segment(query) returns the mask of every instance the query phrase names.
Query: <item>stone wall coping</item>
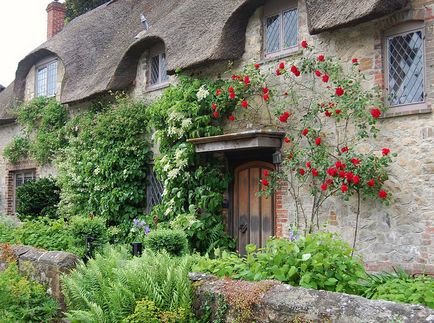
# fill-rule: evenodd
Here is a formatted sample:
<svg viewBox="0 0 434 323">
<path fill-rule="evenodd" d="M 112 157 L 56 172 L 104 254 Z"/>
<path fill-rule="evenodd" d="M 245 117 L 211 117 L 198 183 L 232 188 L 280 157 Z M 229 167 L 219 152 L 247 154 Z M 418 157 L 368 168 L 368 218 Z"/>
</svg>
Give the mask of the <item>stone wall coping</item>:
<svg viewBox="0 0 434 323">
<path fill-rule="evenodd" d="M 425 322 L 434 322 L 434 310 L 428 308 L 421 305 L 403 304 L 380 300 L 370 300 L 360 296 L 291 286 L 286 284 L 276 284 L 268 289 L 259 298 L 259 303 L 254 304 L 251 309 L 256 322 L 294 322 L 298 320 L 305 322 L 324 322 L 345 323 L 352 322 L 375 323 L 406 322 L 410 323 Z M 218 311 L 218 300 L 225 296 L 225 287 L 233 281 L 227 278 L 221 279 L 214 276 L 200 273 L 189 273 L 189 279 L 194 282 L 193 310 L 199 315 L 207 301 L 213 311 Z M 233 306 L 229 303 L 225 316 L 225 322 L 231 322 L 235 319 Z M 244 286 L 257 285 L 261 282 L 243 282 Z M 239 297 L 243 297 L 242 290 Z M 210 299 L 213 303 L 209 304 Z"/>
<path fill-rule="evenodd" d="M 74 268 L 79 260 L 79 257 L 74 254 L 66 252 L 60 251 L 48 251 L 32 247 L 30 246 L 16 245 L 11 247 L 17 257 L 19 262 L 22 261 L 28 261 L 36 263 L 49 265 L 58 267 L 59 269 L 63 269 L 65 270 Z"/>
</svg>

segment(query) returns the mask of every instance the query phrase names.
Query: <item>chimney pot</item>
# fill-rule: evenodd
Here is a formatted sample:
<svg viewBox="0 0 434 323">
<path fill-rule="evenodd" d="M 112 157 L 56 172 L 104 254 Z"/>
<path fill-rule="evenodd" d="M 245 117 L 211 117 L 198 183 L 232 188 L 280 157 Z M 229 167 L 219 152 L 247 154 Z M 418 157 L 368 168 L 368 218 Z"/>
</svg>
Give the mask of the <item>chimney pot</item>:
<svg viewBox="0 0 434 323">
<path fill-rule="evenodd" d="M 47 39 L 51 38 L 63 29 L 64 25 L 65 16 L 66 10 L 65 5 L 57 1 L 59 0 L 54 0 L 48 5 L 46 10 L 48 15 L 47 16 Z"/>
</svg>

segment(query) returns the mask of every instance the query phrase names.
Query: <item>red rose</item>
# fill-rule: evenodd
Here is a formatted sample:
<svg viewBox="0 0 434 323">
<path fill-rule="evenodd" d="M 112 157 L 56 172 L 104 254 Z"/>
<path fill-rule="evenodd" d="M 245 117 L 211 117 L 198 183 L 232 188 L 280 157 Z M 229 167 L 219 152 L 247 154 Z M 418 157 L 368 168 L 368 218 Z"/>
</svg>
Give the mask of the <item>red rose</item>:
<svg viewBox="0 0 434 323">
<path fill-rule="evenodd" d="M 336 115 L 338 115 L 342 112 L 341 111 L 340 109 L 336 109 L 335 111 Z"/>
<path fill-rule="evenodd" d="M 360 164 L 361 160 L 356 158 L 352 158 L 351 160 L 351 164 L 352 163 L 356 166 L 358 166 Z"/>
<path fill-rule="evenodd" d="M 318 169 L 312 168 L 311 170 L 312 176 L 317 177 L 319 174 L 317 170 Z"/>
<path fill-rule="evenodd" d="M 245 85 L 249 85 L 250 84 L 250 80 L 249 76 L 245 76 L 244 79 L 244 81 Z"/>
<path fill-rule="evenodd" d="M 235 120 L 235 116 L 231 115 L 227 118 L 231 121 L 234 121 Z"/>
<path fill-rule="evenodd" d="M 325 60 L 325 56 L 321 54 L 322 55 L 319 55 L 317 59 L 319 60 L 317 61 L 323 62 Z"/>
<path fill-rule="evenodd" d="M 308 44 L 306 40 L 303 40 L 301 43 L 302 48 L 305 48 L 305 50 L 308 46 Z"/>
<path fill-rule="evenodd" d="M 374 179 L 370 179 L 372 180 L 368 181 L 367 185 L 371 187 L 373 187 L 375 184 L 375 180 Z"/>
<path fill-rule="evenodd" d="M 268 180 L 264 179 L 262 179 L 261 182 L 263 186 L 268 186 L 269 184 Z"/>
<path fill-rule="evenodd" d="M 325 116 L 327 117 L 331 117 L 332 113 L 330 111 L 326 110 L 325 112 Z"/>
<path fill-rule="evenodd" d="M 323 74 L 318 70 L 316 70 L 315 73 L 316 76 L 319 77 Z"/>
<path fill-rule="evenodd" d="M 359 184 L 360 180 L 360 177 L 357 175 L 355 175 L 352 179 L 352 180 L 355 185 Z"/>
<path fill-rule="evenodd" d="M 344 169 L 346 166 L 347 165 L 341 162 L 342 161 L 338 161 L 335 163 L 335 167 L 339 169 Z"/>
<path fill-rule="evenodd" d="M 322 138 L 318 137 L 315 139 L 315 143 L 317 146 L 321 144 L 321 139 Z"/>
<path fill-rule="evenodd" d="M 322 191 L 326 191 L 328 187 L 329 186 L 325 183 L 321 185 L 321 189 Z"/>
<path fill-rule="evenodd" d="M 285 143 L 289 143 L 291 141 L 289 137 L 285 137 L 284 140 Z"/>
<path fill-rule="evenodd" d="M 303 176 L 305 174 L 305 170 L 302 168 L 299 169 L 299 174 Z"/>
<path fill-rule="evenodd" d="M 231 86 L 229 86 L 228 89 L 229 92 L 232 93 L 234 92 L 234 88 Z"/>
<path fill-rule="evenodd" d="M 356 58 L 352 58 L 352 63 L 354 64 L 358 64 L 358 59 Z"/>
<path fill-rule="evenodd" d="M 254 64 L 255 69 L 259 69 L 260 68 L 260 64 L 256 64 L 258 63 Z"/>
<path fill-rule="evenodd" d="M 241 103 L 241 105 L 243 108 L 247 108 L 248 106 L 248 102 L 245 100 L 244 99 Z"/>
<path fill-rule="evenodd" d="M 386 148 L 383 148 L 382 150 L 382 154 L 383 156 L 387 156 L 390 152 L 390 149 Z"/>
<path fill-rule="evenodd" d="M 327 179 L 326 182 L 327 185 L 332 185 L 333 184 L 333 180 L 331 179 Z"/>
<path fill-rule="evenodd" d="M 214 112 L 217 108 L 217 104 L 216 103 L 212 103 L 212 109 Z"/>
<path fill-rule="evenodd" d="M 276 75 L 279 76 L 281 75 L 281 73 L 280 69 L 277 69 L 276 71 Z"/>
<path fill-rule="evenodd" d="M 219 96 L 222 92 L 222 90 L 220 89 L 216 89 L 216 96 Z"/>
<path fill-rule="evenodd" d="M 329 80 L 329 76 L 326 74 L 325 73 L 322 77 L 322 81 L 325 83 L 327 83 Z"/>
<path fill-rule="evenodd" d="M 380 190 L 378 194 L 381 199 L 386 199 L 388 194 L 387 193 L 386 191 L 382 190 Z"/>
<path fill-rule="evenodd" d="M 282 61 L 279 65 L 279 69 L 283 70 L 285 67 L 285 63 L 283 62 Z"/>
<path fill-rule="evenodd" d="M 288 116 L 284 114 L 283 114 L 279 116 L 279 121 L 283 123 L 286 123 L 288 118 Z"/>
<path fill-rule="evenodd" d="M 306 162 L 306 168 L 311 168 L 311 162 L 307 161 L 309 162 Z"/>
<path fill-rule="evenodd" d="M 330 168 L 328 169 L 327 170 L 327 174 L 333 177 L 337 175 L 336 174 L 338 173 L 338 170 L 334 168 Z"/>
<path fill-rule="evenodd" d="M 371 114 L 374 119 L 376 119 L 380 117 L 381 115 L 381 110 L 377 108 L 373 108 L 372 110 L 371 108 Z"/>
<path fill-rule="evenodd" d="M 346 146 L 341 148 L 341 152 L 344 153 L 349 151 L 349 148 Z"/>
<path fill-rule="evenodd" d="M 345 175 L 346 178 L 349 184 L 351 181 L 352 181 L 354 176 L 352 172 L 347 172 Z"/>
<path fill-rule="evenodd" d="M 264 94 L 263 97 L 264 101 L 268 101 L 269 99 L 269 95 L 268 94 Z"/>
<path fill-rule="evenodd" d="M 339 176 L 341 178 L 345 178 L 346 174 L 345 171 L 339 171 L 338 177 Z"/>
<path fill-rule="evenodd" d="M 238 79 L 238 76 L 237 75 L 233 75 L 231 76 L 232 80 L 234 80 Z"/>
<path fill-rule="evenodd" d="M 336 88 L 336 95 L 340 97 L 341 96 L 344 94 L 344 90 L 340 87 Z"/>
<path fill-rule="evenodd" d="M 264 170 L 263 173 L 264 176 L 267 177 L 269 176 L 269 171 L 268 170 Z"/>
<path fill-rule="evenodd" d="M 306 136 L 308 134 L 309 130 L 307 128 L 303 130 L 302 130 L 301 134 L 304 136 Z"/>
<path fill-rule="evenodd" d="M 290 70 L 292 73 L 296 73 L 298 70 L 298 69 L 294 64 L 293 67 L 292 65 Z"/>
<path fill-rule="evenodd" d="M 347 186 L 344 184 L 342 184 L 341 189 L 342 192 L 344 193 L 348 191 L 348 186 Z"/>
<path fill-rule="evenodd" d="M 301 72 L 298 70 L 293 74 L 297 77 L 301 75 Z"/>
<path fill-rule="evenodd" d="M 214 118 L 218 118 L 219 116 L 219 112 L 218 111 L 214 111 L 213 114 Z"/>
<path fill-rule="evenodd" d="M 263 87 L 265 88 L 262 88 L 262 92 L 265 94 L 266 94 L 270 91 L 269 90 L 267 87 Z"/>
<path fill-rule="evenodd" d="M 233 99 L 237 96 L 236 95 L 234 92 L 230 92 L 229 94 L 229 98 L 232 99 Z"/>
</svg>

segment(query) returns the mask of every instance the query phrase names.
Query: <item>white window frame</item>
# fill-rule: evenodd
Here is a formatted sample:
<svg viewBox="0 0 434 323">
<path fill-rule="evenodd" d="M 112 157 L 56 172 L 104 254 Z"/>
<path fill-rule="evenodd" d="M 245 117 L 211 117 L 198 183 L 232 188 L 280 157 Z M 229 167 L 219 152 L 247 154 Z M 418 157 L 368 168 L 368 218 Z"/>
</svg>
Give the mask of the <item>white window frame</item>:
<svg viewBox="0 0 434 323">
<path fill-rule="evenodd" d="M 47 97 L 55 97 L 57 94 L 57 88 L 58 70 L 59 64 L 58 59 L 54 58 L 56 59 L 50 59 L 43 62 L 35 66 L 35 96 L 38 97 L 44 96 Z M 44 67 L 47 71 L 46 82 L 45 86 L 44 93 L 39 93 L 39 89 L 38 74 L 40 70 L 44 69 Z M 50 82 L 49 76 L 50 78 L 50 76 L 48 72 L 49 68 L 52 64 L 56 64 L 56 66 L 54 76 L 54 93 L 49 95 L 48 94 L 48 90 Z"/>
<path fill-rule="evenodd" d="M 30 181 L 32 181 L 36 180 L 36 169 L 27 169 L 25 170 L 18 170 L 13 172 L 13 213 L 16 213 L 17 201 L 17 188 Z M 17 178 L 18 176 L 22 176 L 23 180 L 22 184 L 21 185 L 17 185 Z M 28 175 L 31 174 L 31 179 L 26 181 L 26 175 Z"/>
<path fill-rule="evenodd" d="M 298 5 L 297 1 L 281 1 L 274 0 L 266 4 L 264 9 L 263 28 L 263 57 L 266 59 L 274 58 L 291 54 L 299 50 L 299 30 L 300 32 L 299 23 L 300 23 Z M 283 14 L 289 11 L 296 10 L 297 18 L 297 36 L 296 45 L 287 48 L 283 48 L 284 44 L 284 27 Z M 278 16 L 280 21 L 280 49 L 274 52 L 268 53 L 266 52 L 267 44 L 267 19 L 275 16 Z"/>
<path fill-rule="evenodd" d="M 426 54 L 425 31 L 425 27 L 423 22 L 414 21 L 402 24 L 391 29 L 384 33 L 383 39 L 384 69 L 383 67 L 385 90 L 385 102 L 390 108 L 386 113 L 385 117 L 389 116 L 431 112 L 431 108 L 428 108 L 426 100 L 427 96 L 427 73 Z M 418 32 L 419 30 L 422 34 L 423 65 L 423 93 L 424 91 L 423 101 L 419 102 L 392 105 L 389 99 L 390 94 L 389 83 L 390 78 L 389 73 L 389 39 L 399 36 L 411 33 Z"/>
</svg>

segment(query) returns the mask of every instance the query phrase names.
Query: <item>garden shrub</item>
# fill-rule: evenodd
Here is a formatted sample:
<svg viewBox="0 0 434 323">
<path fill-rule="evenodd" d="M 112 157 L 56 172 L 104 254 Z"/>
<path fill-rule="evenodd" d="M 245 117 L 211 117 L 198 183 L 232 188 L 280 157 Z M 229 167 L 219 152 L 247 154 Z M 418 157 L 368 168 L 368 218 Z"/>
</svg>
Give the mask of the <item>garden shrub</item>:
<svg viewBox="0 0 434 323">
<path fill-rule="evenodd" d="M 432 277 L 421 275 L 416 277 L 412 277 L 406 273 L 402 270 L 397 270 L 395 274 L 391 273 L 382 273 L 368 276 L 367 287 L 363 295 L 368 298 L 373 299 L 379 299 L 405 303 L 418 304 L 422 304 L 434 309 L 434 278 Z"/>
<path fill-rule="evenodd" d="M 28 182 L 17 188 L 17 196 L 18 202 L 17 209 L 18 217 L 22 220 L 30 219 L 30 220 L 40 216 L 52 218 L 56 217 L 57 206 L 60 200 L 60 189 L 53 178 L 43 178 Z"/>
<path fill-rule="evenodd" d="M 86 238 L 89 237 L 93 238 L 93 245 L 95 248 L 95 250 L 102 250 L 102 248 L 108 241 L 108 231 L 105 224 L 106 220 L 102 218 L 98 217 L 93 217 L 75 216 L 70 219 L 69 224 L 68 233 L 71 238 L 71 243 L 70 250 L 74 253 L 80 256 L 84 256 L 86 252 L 87 248 L 86 243 Z"/>
<path fill-rule="evenodd" d="M 44 220 L 24 222 L 22 226 L 15 229 L 12 233 L 13 237 L 9 242 L 12 243 L 32 246 L 38 248 L 55 251 L 68 251 L 70 248 L 71 240 L 68 231 L 68 225 L 62 219 L 56 220 L 50 220 L 46 219 Z"/>
<path fill-rule="evenodd" d="M 55 300 L 47 295 L 46 290 L 44 286 L 21 275 L 20 275 L 16 264 L 10 263 L 5 271 L 0 271 L 0 314 L 1 322 L 9 323 L 49 322 L 56 317 L 59 306 Z"/>
<path fill-rule="evenodd" d="M 150 232 L 145 239 L 145 247 L 154 251 L 157 252 L 165 250 L 170 254 L 174 256 L 181 256 L 187 254 L 189 250 L 187 238 L 184 232 L 180 230 L 159 229 Z"/>
<path fill-rule="evenodd" d="M 292 241 L 279 238 L 270 239 L 267 243 L 265 248 L 257 250 L 253 244 L 246 247 L 248 254 L 245 259 L 235 254 L 226 252 L 216 252 L 216 259 L 211 259 L 207 256 L 200 259 L 193 269 L 195 271 L 204 271 L 220 276 L 227 276 L 237 279 L 256 281 L 268 279 L 274 279 L 295 286 L 355 294 L 360 294 L 362 290 L 359 280 L 365 276 L 364 266 L 358 260 L 351 257 L 351 249 L 346 242 L 337 238 L 333 233 L 318 232 Z"/>
<path fill-rule="evenodd" d="M 126 249 L 107 248 L 102 254 L 98 254 L 86 264 L 80 264 L 70 275 L 62 277 L 62 285 L 68 307 L 67 318 L 73 322 L 121 322 L 130 315 L 134 313 L 137 301 L 146 300 L 152 301 L 158 309 L 164 312 L 176 312 L 181 308 L 189 310 L 191 305 L 191 286 L 187 275 L 191 268 L 192 258 L 188 256 L 173 258 L 166 253 L 155 253 L 145 249 L 142 257 L 132 257 Z"/>
</svg>

